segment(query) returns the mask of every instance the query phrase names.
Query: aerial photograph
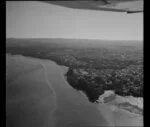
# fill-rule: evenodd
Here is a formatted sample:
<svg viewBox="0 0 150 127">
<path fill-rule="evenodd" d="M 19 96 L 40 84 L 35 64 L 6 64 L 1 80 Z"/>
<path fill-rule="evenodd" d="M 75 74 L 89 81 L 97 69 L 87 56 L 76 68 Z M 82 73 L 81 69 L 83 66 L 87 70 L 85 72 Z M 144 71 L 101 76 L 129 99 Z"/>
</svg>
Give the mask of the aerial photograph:
<svg viewBox="0 0 150 127">
<path fill-rule="evenodd" d="M 143 0 L 73 0 L 68 0 L 64 1 L 6 1 L 6 127 L 144 127 L 143 108 L 143 85 L 144 87 L 143 77 Z"/>
</svg>

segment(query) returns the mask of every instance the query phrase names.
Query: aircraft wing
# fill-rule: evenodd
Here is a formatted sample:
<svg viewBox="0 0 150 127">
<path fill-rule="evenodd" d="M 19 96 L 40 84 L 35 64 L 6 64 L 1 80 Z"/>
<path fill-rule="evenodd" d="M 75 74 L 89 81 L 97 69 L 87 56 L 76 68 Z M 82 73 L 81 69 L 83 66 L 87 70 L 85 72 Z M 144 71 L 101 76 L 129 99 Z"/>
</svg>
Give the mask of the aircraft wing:
<svg viewBox="0 0 150 127">
<path fill-rule="evenodd" d="M 93 10 L 110 11 L 121 12 L 134 13 L 143 12 L 143 0 L 81 0 L 83 1 L 79 0 L 75 0 L 71 1 L 72 0 L 67 0 L 65 1 L 42 1 L 40 2 L 45 2 L 51 4 L 53 4 L 66 7 L 77 9 L 84 9 Z"/>
</svg>

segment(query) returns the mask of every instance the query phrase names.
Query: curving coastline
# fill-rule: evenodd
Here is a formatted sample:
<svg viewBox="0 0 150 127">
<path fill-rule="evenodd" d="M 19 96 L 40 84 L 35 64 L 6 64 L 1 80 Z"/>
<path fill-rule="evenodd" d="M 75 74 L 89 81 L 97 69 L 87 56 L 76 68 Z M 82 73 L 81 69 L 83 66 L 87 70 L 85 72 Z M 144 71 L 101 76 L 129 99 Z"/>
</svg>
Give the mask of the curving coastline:
<svg viewBox="0 0 150 127">
<path fill-rule="evenodd" d="M 81 91 L 86 94 L 87 97 L 90 102 L 95 103 L 107 103 L 111 104 L 111 102 L 113 102 L 112 105 L 114 105 L 119 108 L 136 114 L 143 115 L 143 99 L 141 100 L 142 97 L 136 97 L 132 96 L 130 97 L 128 93 L 126 95 L 122 96 L 123 95 L 120 91 L 119 94 L 116 92 L 114 91 L 116 90 L 115 87 L 112 87 L 108 89 L 107 86 L 101 85 L 100 84 L 100 88 L 94 84 L 93 84 L 82 77 L 82 75 L 77 75 L 72 68 L 69 68 L 69 69 L 65 75 L 66 77 L 66 79 L 71 86 L 77 90 Z M 111 92 L 112 91 L 114 92 Z"/>
</svg>

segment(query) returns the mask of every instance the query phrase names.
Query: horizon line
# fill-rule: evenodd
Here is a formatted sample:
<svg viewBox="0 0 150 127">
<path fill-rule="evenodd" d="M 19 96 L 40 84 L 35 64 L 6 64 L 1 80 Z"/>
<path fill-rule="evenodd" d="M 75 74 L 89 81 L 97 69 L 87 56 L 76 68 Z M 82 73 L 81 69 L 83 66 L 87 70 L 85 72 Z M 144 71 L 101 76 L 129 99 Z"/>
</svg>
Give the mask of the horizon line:
<svg viewBox="0 0 150 127">
<path fill-rule="evenodd" d="M 71 38 L 57 37 L 49 37 L 51 38 L 47 37 L 38 37 L 40 38 L 36 37 L 6 37 L 6 39 L 70 39 L 83 40 L 97 40 L 110 41 L 144 41 L 142 40 L 134 40 L 130 39 L 132 40 L 128 40 L 124 39 L 126 40 L 120 39 L 121 40 L 113 39 L 96 39 L 98 38 L 94 39 L 82 38 Z"/>
</svg>

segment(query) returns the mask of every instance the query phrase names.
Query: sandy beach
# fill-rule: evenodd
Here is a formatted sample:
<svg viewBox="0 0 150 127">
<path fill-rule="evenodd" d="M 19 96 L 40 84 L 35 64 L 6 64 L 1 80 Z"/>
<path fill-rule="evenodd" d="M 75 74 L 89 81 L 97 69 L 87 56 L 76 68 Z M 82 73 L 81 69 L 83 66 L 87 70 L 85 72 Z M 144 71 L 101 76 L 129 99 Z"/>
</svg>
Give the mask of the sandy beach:
<svg viewBox="0 0 150 127">
<path fill-rule="evenodd" d="M 89 127 L 112 126 L 141 126 L 142 124 L 141 117 L 136 117 L 130 113 L 127 113 L 123 111 L 118 109 L 114 111 L 108 106 L 104 104 L 95 104 L 91 103 L 78 91 L 74 89 L 69 85 L 65 79 L 64 75 L 67 71 L 67 67 L 57 65 L 53 62 L 49 60 L 42 60 L 23 56 L 19 55 L 6 55 L 6 71 L 7 75 L 6 80 L 6 123 L 7 127 L 52 127 Z"/>
</svg>

